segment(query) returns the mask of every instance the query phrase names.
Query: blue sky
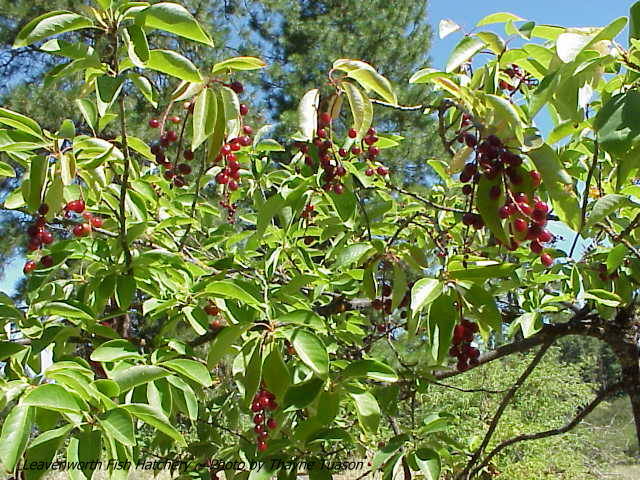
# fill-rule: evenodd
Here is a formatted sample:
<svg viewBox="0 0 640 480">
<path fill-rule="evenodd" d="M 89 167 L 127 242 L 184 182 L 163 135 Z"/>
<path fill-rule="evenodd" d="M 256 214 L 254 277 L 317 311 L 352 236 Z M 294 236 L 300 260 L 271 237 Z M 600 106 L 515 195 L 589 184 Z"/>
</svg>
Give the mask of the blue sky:
<svg viewBox="0 0 640 480">
<path fill-rule="evenodd" d="M 446 62 L 449 54 L 460 38 L 460 33 L 453 34 L 441 41 L 437 35 L 439 20 L 448 18 L 456 22 L 466 30 L 471 30 L 480 19 L 489 14 L 499 12 L 509 12 L 531 21 L 541 24 L 551 24 L 568 27 L 604 26 L 616 18 L 623 16 L 628 16 L 630 7 L 636 1 L 620 0 L 535 0 L 531 1 L 513 0 L 431 0 L 429 10 L 429 21 L 434 27 L 435 36 L 432 45 L 431 57 L 435 68 L 443 68 Z"/>
<path fill-rule="evenodd" d="M 553 24 L 572 27 L 603 26 L 618 17 L 628 15 L 629 7 L 636 1 L 618 0 L 540 0 L 529 1 L 504 0 L 431 0 L 429 11 L 429 22 L 433 25 L 435 34 L 432 45 L 432 67 L 443 68 L 452 49 L 461 37 L 461 33 L 455 33 L 442 40 L 437 37 L 439 20 L 446 18 L 452 19 L 467 31 L 471 30 L 480 19 L 489 14 L 497 12 L 511 12 L 523 18 L 542 24 Z M 16 258 L 8 268 L 6 278 L 0 281 L 0 291 L 12 294 L 14 281 L 20 276 L 24 259 Z M 569 234 L 565 229 L 560 228 L 556 233 Z"/>
</svg>

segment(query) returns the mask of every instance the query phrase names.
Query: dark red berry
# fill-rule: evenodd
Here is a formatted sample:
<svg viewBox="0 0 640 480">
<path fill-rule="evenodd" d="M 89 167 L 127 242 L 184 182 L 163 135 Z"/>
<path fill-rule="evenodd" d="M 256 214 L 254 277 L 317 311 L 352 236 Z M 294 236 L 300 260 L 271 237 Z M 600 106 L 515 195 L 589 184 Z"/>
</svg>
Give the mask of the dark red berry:
<svg viewBox="0 0 640 480">
<path fill-rule="evenodd" d="M 542 254 L 540 258 L 543 265 L 544 265 L 547 267 L 549 267 L 553 265 L 553 259 L 549 254 L 545 253 L 546 254 Z"/>
<path fill-rule="evenodd" d="M 23 273 L 26 274 L 27 274 L 33 271 L 37 268 L 37 266 L 36 262 L 32 260 L 28 260 L 25 264 L 23 268 Z"/>
<path fill-rule="evenodd" d="M 41 261 L 40 261 L 43 268 L 50 268 L 53 266 L 54 262 L 54 260 L 52 256 L 50 255 L 46 255 L 41 258 Z"/>
<path fill-rule="evenodd" d="M 158 128 L 160 125 L 160 121 L 157 119 L 150 119 L 148 123 L 150 128 Z"/>
<path fill-rule="evenodd" d="M 183 152 L 183 156 L 187 161 L 193 160 L 194 156 L 194 153 L 190 150 L 186 150 Z"/>
<path fill-rule="evenodd" d="M 244 89 L 243 84 L 237 81 L 235 81 L 231 83 L 230 82 L 229 86 L 236 94 L 240 94 L 243 93 Z"/>
<path fill-rule="evenodd" d="M 49 206 L 45 203 L 44 203 L 39 206 L 38 211 L 39 214 L 44 216 L 45 215 L 49 212 Z"/>
<path fill-rule="evenodd" d="M 239 110 L 241 115 L 244 116 L 245 116 L 249 113 L 249 109 L 247 105 L 245 104 L 240 104 Z"/>
</svg>

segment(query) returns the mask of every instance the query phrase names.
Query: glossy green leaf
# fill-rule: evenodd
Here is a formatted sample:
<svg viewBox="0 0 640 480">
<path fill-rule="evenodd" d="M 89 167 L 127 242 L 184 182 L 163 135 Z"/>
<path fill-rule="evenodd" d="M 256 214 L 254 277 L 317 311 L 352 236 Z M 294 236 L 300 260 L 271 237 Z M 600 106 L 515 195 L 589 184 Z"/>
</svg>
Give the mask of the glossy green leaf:
<svg viewBox="0 0 640 480">
<path fill-rule="evenodd" d="M 185 447 L 186 443 L 182 435 L 171 424 L 171 422 L 164 413 L 145 404 L 126 404 L 121 407 L 132 415 L 137 418 L 160 431 L 171 438 L 180 446 Z"/>
<path fill-rule="evenodd" d="M 114 362 L 127 359 L 139 359 L 143 358 L 139 352 L 137 347 L 125 339 L 118 339 L 105 342 L 95 349 L 91 354 L 91 360 L 101 362 Z"/>
<path fill-rule="evenodd" d="M 207 362 L 208 369 L 213 369 L 222 358 L 225 355 L 231 352 L 231 348 L 240 337 L 251 325 L 230 325 L 220 330 L 211 342 L 210 341 Z"/>
<path fill-rule="evenodd" d="M 443 290 L 443 284 L 439 280 L 431 278 L 423 278 L 417 281 L 416 281 L 412 289 L 411 296 L 411 309 L 414 314 L 417 313 L 440 296 Z"/>
<path fill-rule="evenodd" d="M 183 56 L 173 51 L 167 50 L 151 50 L 149 56 L 149 60 L 147 63 L 147 68 L 158 71 L 189 82 L 201 82 L 202 78 L 196 66 L 189 60 Z"/>
<path fill-rule="evenodd" d="M 321 340 L 314 334 L 304 329 L 296 329 L 290 335 L 289 340 L 295 349 L 298 356 L 315 374 L 324 379 L 328 376 L 329 368 L 329 357 L 325 346 Z"/>
<path fill-rule="evenodd" d="M 149 58 L 150 53 L 149 46 L 145 32 L 139 25 L 132 24 L 128 26 L 123 31 L 127 45 L 128 53 L 129 57 L 135 66 L 143 69 Z"/>
<path fill-rule="evenodd" d="M 359 421 L 364 430 L 369 433 L 373 434 L 377 431 L 380 421 L 380 408 L 374 396 L 368 392 L 364 392 L 360 393 L 349 393 L 354 403 Z"/>
<path fill-rule="evenodd" d="M 351 378 L 368 378 L 375 381 L 384 382 L 394 382 L 398 381 L 398 377 L 393 368 L 377 360 L 356 360 L 358 361 L 351 362 L 342 373 L 342 375 L 345 380 Z"/>
<path fill-rule="evenodd" d="M 99 423 L 108 435 L 112 437 L 117 441 L 125 445 L 130 446 L 136 445 L 136 441 L 133 421 L 128 411 L 122 408 L 117 408 L 107 412 L 104 418 L 98 419 Z"/>
<path fill-rule="evenodd" d="M 138 15 L 139 20 L 148 28 L 160 29 L 187 39 L 213 46 L 213 42 L 209 36 L 202 28 L 195 18 L 181 5 L 177 3 L 167 2 L 159 2 L 141 11 Z"/>
<path fill-rule="evenodd" d="M 515 22 L 524 21 L 524 19 L 514 14 L 507 12 L 500 12 L 496 13 L 490 14 L 480 20 L 475 26 L 482 26 L 497 23 Z"/>
<path fill-rule="evenodd" d="M 193 360 L 185 359 L 174 359 L 161 363 L 160 365 L 175 371 L 188 378 L 206 387 L 210 386 L 212 382 L 211 377 L 206 367 L 201 363 Z"/>
<path fill-rule="evenodd" d="M 314 135 L 316 129 L 319 103 L 319 91 L 316 89 L 312 89 L 305 93 L 300 101 L 298 109 L 298 115 L 300 131 L 305 140 L 311 141 Z"/>
<path fill-rule="evenodd" d="M 471 59 L 474 55 L 485 47 L 485 43 L 478 38 L 466 36 L 458 43 L 448 61 L 446 68 L 446 72 L 452 72 Z"/>
<path fill-rule="evenodd" d="M 36 407 L 63 412 L 70 412 L 72 413 L 81 411 L 82 406 L 76 398 L 64 388 L 56 384 L 43 384 L 29 391 L 22 399 L 21 404 L 23 405 Z"/>
<path fill-rule="evenodd" d="M 594 127 L 597 133 L 600 146 L 602 149 L 612 154 L 623 154 L 640 143 L 640 126 L 636 120 L 640 114 L 640 92 L 633 90 L 627 92 L 618 94 L 610 98 L 602 107 L 597 114 L 594 121 Z"/>
<path fill-rule="evenodd" d="M 73 428 L 73 425 L 66 425 L 61 427 L 43 432 L 30 442 L 29 447 L 26 451 L 24 465 L 30 465 L 34 462 L 51 462 L 71 429 Z M 47 469 L 29 469 L 24 471 L 26 480 L 38 480 L 47 473 Z"/>
<path fill-rule="evenodd" d="M 224 71 L 243 71 L 260 69 L 265 67 L 266 63 L 259 58 L 255 57 L 248 57 L 234 57 L 215 64 L 211 72 L 213 74 Z"/>
<path fill-rule="evenodd" d="M 627 196 L 618 194 L 610 194 L 598 199 L 593 206 L 586 222 L 586 226 L 591 227 L 604 220 L 610 215 L 621 210 L 619 209 L 630 204 L 629 198 Z"/>
<path fill-rule="evenodd" d="M 92 27 L 93 23 L 90 19 L 81 15 L 67 11 L 57 10 L 42 15 L 32 20 L 20 30 L 13 44 L 13 48 L 17 48 L 26 46 L 52 36 L 71 31 Z"/>
<path fill-rule="evenodd" d="M 432 449 L 423 448 L 415 451 L 415 460 L 426 480 L 437 480 L 440 478 L 441 468 L 441 461 L 439 453 Z"/>
<path fill-rule="evenodd" d="M 196 97 L 193 115 L 193 134 L 191 151 L 195 151 L 213 132 L 216 124 L 217 108 L 217 100 L 214 94 L 210 88 L 206 88 Z"/>
<path fill-rule="evenodd" d="M 12 472 L 21 458 L 26 448 L 32 426 L 34 409 L 30 408 L 26 405 L 15 405 L 9 412 L 3 422 L 2 429 L 0 436 L 0 461 L 6 473 Z"/>
<path fill-rule="evenodd" d="M 137 386 L 168 376 L 171 372 L 158 366 L 148 365 L 139 365 L 137 366 L 129 367 L 115 372 L 111 375 L 111 379 L 117 383 L 120 388 L 121 392 L 125 392 Z"/>
</svg>

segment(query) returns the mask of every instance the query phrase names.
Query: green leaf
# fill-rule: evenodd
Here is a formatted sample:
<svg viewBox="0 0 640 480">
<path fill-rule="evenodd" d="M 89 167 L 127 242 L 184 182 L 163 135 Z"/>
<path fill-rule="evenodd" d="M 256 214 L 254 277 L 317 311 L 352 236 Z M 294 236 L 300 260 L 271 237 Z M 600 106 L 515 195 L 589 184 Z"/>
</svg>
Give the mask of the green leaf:
<svg viewBox="0 0 640 480">
<path fill-rule="evenodd" d="M 606 290 L 600 289 L 592 289 L 585 292 L 584 297 L 586 299 L 590 299 L 594 300 L 598 303 L 605 305 L 609 307 L 619 307 L 622 303 L 622 298 L 618 295 L 612 292 Z"/>
<path fill-rule="evenodd" d="M 628 251 L 627 247 L 623 244 L 619 244 L 610 251 L 607 257 L 607 270 L 608 274 L 611 274 L 617 270 L 622 264 Z"/>
<path fill-rule="evenodd" d="M 491 278 L 501 278 L 510 276 L 515 270 L 517 266 L 515 264 L 501 263 L 491 260 L 481 260 L 477 261 L 468 261 L 464 262 L 458 261 L 453 261 L 449 264 L 448 268 L 451 278 L 459 280 L 485 280 Z"/>
<path fill-rule="evenodd" d="M 160 367 L 151 365 L 139 365 L 137 366 L 129 367 L 112 373 L 111 379 L 117 383 L 120 388 L 121 392 L 125 392 L 135 387 L 170 375 L 170 372 Z"/>
<path fill-rule="evenodd" d="M 137 347 L 125 339 L 116 339 L 105 342 L 92 352 L 90 357 L 92 361 L 103 362 L 114 362 L 127 359 L 140 359 L 144 357 L 139 352 Z"/>
<path fill-rule="evenodd" d="M 194 151 L 208 138 L 212 135 L 216 124 L 217 110 L 218 103 L 214 94 L 210 88 L 206 88 L 196 97 L 193 115 L 193 128 L 192 151 Z"/>
<path fill-rule="evenodd" d="M 440 455 L 433 449 L 422 448 L 415 452 L 415 460 L 426 480 L 439 480 L 441 469 L 441 462 Z"/>
<path fill-rule="evenodd" d="M 43 384 L 30 391 L 22 398 L 21 405 L 33 406 L 50 410 L 58 411 L 66 413 L 75 413 L 80 412 L 81 408 L 80 404 L 73 395 L 64 388 L 56 384 Z"/>
<path fill-rule="evenodd" d="M 615 155 L 623 154 L 640 143 L 640 126 L 637 121 L 640 111 L 640 93 L 636 90 L 629 91 L 615 95 L 604 104 L 596 116 L 594 122 L 594 128 L 597 133 L 600 147 L 604 150 Z"/>
<path fill-rule="evenodd" d="M 591 227 L 604 220 L 610 215 L 615 212 L 618 212 L 621 208 L 630 204 L 629 198 L 627 196 L 618 194 L 609 194 L 598 199 L 593 206 L 586 222 L 586 226 Z"/>
<path fill-rule="evenodd" d="M 0 177 L 10 177 L 12 178 L 16 176 L 15 170 L 14 170 L 12 166 L 4 162 L 0 162 Z"/>
<path fill-rule="evenodd" d="M 34 417 L 33 412 L 34 410 L 25 405 L 15 405 L 9 412 L 3 422 L 2 429 L 0 436 L 0 460 L 6 473 L 12 473 L 18 462 L 21 458 L 25 450 L 30 435 Z"/>
<path fill-rule="evenodd" d="M 176 3 L 166 2 L 162 2 L 153 5 L 139 12 L 138 19 L 142 21 L 145 27 L 158 29 L 166 31 L 190 40 L 206 44 L 213 47 L 213 43 L 209 35 L 205 32 L 197 21 L 183 6 Z"/>
<path fill-rule="evenodd" d="M 135 446 L 136 442 L 133 421 L 128 411 L 122 408 L 117 408 L 107 412 L 105 417 L 97 420 L 105 432 L 119 442 L 128 446 Z"/>
<path fill-rule="evenodd" d="M 85 120 L 91 129 L 95 131 L 97 126 L 98 118 L 98 112 L 96 107 L 93 102 L 88 99 L 77 99 L 76 104 L 81 112 Z"/>
<path fill-rule="evenodd" d="M 450 347 L 454 329 L 459 317 L 454 298 L 450 295 L 441 295 L 432 302 L 429 311 L 429 326 L 431 349 L 433 357 L 437 363 L 442 363 L 446 357 Z"/>
<path fill-rule="evenodd" d="M 134 74 L 128 74 L 127 76 L 143 95 L 151 105 L 156 109 L 158 104 L 157 102 L 152 84 L 147 78 L 140 75 Z M 130 140 L 135 137 L 129 137 Z"/>
<path fill-rule="evenodd" d="M 483 41 L 492 52 L 498 55 L 502 54 L 505 50 L 506 46 L 505 41 L 501 37 L 496 34 L 492 32 L 479 32 L 475 34 L 479 39 Z"/>
<path fill-rule="evenodd" d="M 299 127 L 304 139 L 310 141 L 313 139 L 317 124 L 319 101 L 319 89 L 312 89 L 305 93 L 300 101 L 298 109 Z"/>
<path fill-rule="evenodd" d="M 77 440 L 77 457 L 80 463 L 80 470 L 88 480 L 92 479 L 95 471 L 100 465 L 96 463 L 96 460 L 100 460 L 102 452 L 102 432 L 98 429 L 91 429 L 88 427 L 81 431 L 79 435 L 71 440 Z"/>
<path fill-rule="evenodd" d="M 167 50 L 151 50 L 146 67 L 167 74 L 186 81 L 199 83 L 202 82 L 202 78 L 196 66 L 189 60 L 183 56 L 173 51 Z"/>
<path fill-rule="evenodd" d="M 211 386 L 212 380 L 207 368 L 201 363 L 193 360 L 185 359 L 174 359 L 161 363 L 160 365 L 175 371 L 188 378 L 206 387 Z"/>
<path fill-rule="evenodd" d="M 266 386 L 276 397 L 279 402 L 282 402 L 285 394 L 291 382 L 289 369 L 283 359 L 279 348 L 275 347 L 267 356 L 263 362 L 262 373 L 262 378 Z"/>
<path fill-rule="evenodd" d="M 636 39 L 640 39 L 640 2 L 635 2 L 631 7 L 629 16 L 630 20 L 629 31 L 629 40 Z"/>
<path fill-rule="evenodd" d="M 371 462 L 371 470 L 375 471 L 379 469 L 399 450 L 403 447 L 406 442 L 410 441 L 411 438 L 406 434 L 402 434 L 390 438 L 376 453 Z"/>
<path fill-rule="evenodd" d="M 350 392 L 349 394 L 353 400 L 359 421 L 364 430 L 374 435 L 378 428 L 380 420 L 380 408 L 374 396 L 370 392 L 354 393 Z"/>
<path fill-rule="evenodd" d="M 351 378 L 369 378 L 369 379 L 381 382 L 394 382 L 398 381 L 398 377 L 393 368 L 377 360 L 358 360 L 349 364 L 342 374 L 345 380 Z"/>
<path fill-rule="evenodd" d="M 3 361 L 28 347 L 9 341 L 0 341 L 0 361 Z"/>
<path fill-rule="evenodd" d="M 503 224 L 498 215 L 499 207 L 504 204 L 504 191 L 501 184 L 501 178 L 490 179 L 485 175 L 481 175 L 476 194 L 476 206 L 484 222 L 494 236 L 504 244 L 508 246 L 509 242 Z M 498 186 L 501 192 L 500 197 L 496 199 L 490 195 L 490 191 L 494 186 Z"/>
<path fill-rule="evenodd" d="M 73 121 L 69 119 L 65 119 L 61 125 L 59 132 L 59 137 L 67 139 L 73 139 L 76 135 L 76 130 L 75 125 Z"/>
<path fill-rule="evenodd" d="M 295 407 L 297 409 L 301 409 L 305 408 L 314 401 L 322 389 L 325 381 L 315 376 L 312 377 L 312 378 L 306 381 L 292 385 L 287 391 L 285 396 L 284 405 L 285 408 L 291 406 Z"/>
<path fill-rule="evenodd" d="M 29 179 L 29 196 L 27 204 L 28 208 L 33 211 L 37 210 L 37 209 L 42 202 L 44 185 L 47 177 L 48 167 L 49 163 L 47 157 L 43 156 L 33 156 L 31 160 Z"/>
<path fill-rule="evenodd" d="M 222 281 L 217 281 L 209 283 L 205 288 L 205 292 L 210 294 L 216 297 L 234 299 L 251 306 L 261 306 L 261 302 L 259 300 L 242 288 L 240 284 L 232 280 L 224 280 Z"/>
<path fill-rule="evenodd" d="M 446 72 L 449 73 L 454 71 L 463 64 L 471 59 L 474 55 L 485 47 L 485 43 L 478 38 L 466 36 L 460 41 L 454 49 L 452 54 L 449 59 L 446 68 Z"/>
<path fill-rule="evenodd" d="M 340 84 L 348 99 L 353 119 L 353 128 L 356 130 L 357 134 L 355 141 L 359 141 L 364 137 L 372 122 L 372 115 L 373 111 L 370 99 L 362 93 L 358 87 L 350 82 L 345 81 Z"/>
<path fill-rule="evenodd" d="M 115 294 L 116 302 L 122 311 L 127 311 L 132 302 L 136 291 L 136 281 L 132 275 L 120 275 L 117 279 Z"/>
<path fill-rule="evenodd" d="M 507 12 L 498 12 L 486 16 L 477 23 L 476 26 L 482 26 L 490 24 L 512 22 L 516 22 L 523 21 L 526 20 L 514 14 Z"/>
<path fill-rule="evenodd" d="M 41 314 L 46 315 L 54 315 L 73 320 L 73 319 L 93 321 L 95 317 L 93 313 L 85 306 L 81 304 L 69 301 L 60 301 L 56 302 L 49 302 L 41 309 Z"/>
<path fill-rule="evenodd" d="M 353 70 L 348 73 L 348 77 L 356 80 L 361 86 L 367 90 L 371 90 L 378 94 L 385 101 L 392 104 L 397 104 L 397 97 L 391 86 L 390 82 L 385 77 L 381 75 L 373 69 L 363 68 L 364 69 Z"/>
<path fill-rule="evenodd" d="M 101 117 L 105 115 L 120 93 L 124 80 L 120 77 L 101 76 L 96 79 L 96 92 L 98 112 Z"/>
<path fill-rule="evenodd" d="M 213 74 L 223 71 L 243 71 L 260 69 L 265 67 L 266 63 L 259 58 L 255 57 L 234 57 L 225 60 L 214 65 L 211 72 Z"/>
<path fill-rule="evenodd" d="M 268 198 L 266 202 L 259 208 L 257 219 L 256 232 L 251 238 L 248 243 L 248 248 L 257 248 L 258 244 L 275 215 L 283 208 L 286 202 L 279 193 Z"/>
<path fill-rule="evenodd" d="M 14 42 L 13 48 L 23 47 L 39 41 L 54 35 L 85 28 L 93 27 L 93 22 L 88 18 L 73 12 L 58 10 L 49 12 L 34 19 L 21 29 Z"/>
<path fill-rule="evenodd" d="M 149 59 L 150 53 L 148 41 L 143 29 L 138 25 L 133 24 L 128 26 L 123 31 L 126 43 L 127 43 L 128 55 L 134 65 L 140 68 L 144 68 Z"/>
<path fill-rule="evenodd" d="M 326 326 L 324 320 L 311 310 L 295 310 L 278 317 L 278 321 L 282 324 L 291 324 L 310 327 L 311 329 L 326 332 Z"/>
<path fill-rule="evenodd" d="M 289 340 L 295 349 L 298 356 L 313 372 L 321 378 L 326 379 L 329 371 L 329 357 L 325 346 L 321 340 L 314 334 L 304 329 L 296 329 L 289 335 Z"/>
<path fill-rule="evenodd" d="M 207 365 L 209 369 L 213 369 L 222 358 L 225 355 L 231 352 L 231 347 L 251 325 L 230 325 L 221 329 L 210 343 L 207 360 Z"/>
<path fill-rule="evenodd" d="M 0 107 L 0 124 L 4 124 L 31 135 L 38 137 L 42 137 L 42 131 L 38 123 L 26 116 L 16 112 Z"/>
<path fill-rule="evenodd" d="M 179 431 L 172 427 L 170 420 L 166 417 L 164 413 L 145 404 L 126 404 L 121 406 L 132 415 L 165 434 L 177 442 L 179 446 L 185 447 L 186 443 Z"/>
<path fill-rule="evenodd" d="M 407 280 L 405 271 L 403 266 L 399 263 L 394 263 L 393 268 L 394 272 L 392 288 L 392 309 L 395 310 L 402 302 L 407 292 Z"/>
<path fill-rule="evenodd" d="M 354 263 L 359 263 L 364 254 L 373 248 L 370 243 L 356 243 L 339 249 L 336 255 L 334 266 L 335 270 L 352 265 Z"/>
<path fill-rule="evenodd" d="M 415 283 L 412 289 L 411 296 L 411 309 L 414 314 L 417 313 L 440 296 L 443 290 L 443 284 L 439 280 L 430 278 L 422 278 Z"/>
<path fill-rule="evenodd" d="M 45 462 L 45 465 L 52 460 L 69 432 L 75 426 L 71 425 L 66 425 L 56 429 L 46 431 L 38 436 L 30 443 L 25 455 L 24 465 L 29 465 L 33 462 Z M 37 480 L 47 473 L 47 469 L 30 469 L 24 471 L 27 480 Z"/>
</svg>

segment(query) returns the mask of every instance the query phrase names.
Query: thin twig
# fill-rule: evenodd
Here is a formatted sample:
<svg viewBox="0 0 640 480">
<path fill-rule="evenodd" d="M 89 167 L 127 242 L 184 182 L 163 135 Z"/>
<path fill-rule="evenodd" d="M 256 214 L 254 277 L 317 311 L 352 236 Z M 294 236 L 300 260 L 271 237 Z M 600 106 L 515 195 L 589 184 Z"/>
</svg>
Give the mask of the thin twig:
<svg viewBox="0 0 640 480">
<path fill-rule="evenodd" d="M 433 208 L 439 210 L 456 213 L 468 213 L 464 210 L 440 205 L 415 193 L 393 185 L 387 182 L 387 187 L 391 189 L 420 201 Z"/>
<path fill-rule="evenodd" d="M 581 210 L 581 219 L 579 229 L 575 236 L 570 250 L 569 257 L 572 257 L 579 238 L 584 227 L 589 198 L 590 185 L 597 165 L 599 154 L 599 144 L 597 138 L 594 142 L 594 151 L 592 163 L 588 172 L 587 179 L 586 179 Z"/>
<path fill-rule="evenodd" d="M 124 95 L 120 95 L 119 104 L 121 127 L 121 136 L 124 158 L 124 169 L 121 180 L 119 204 L 119 216 L 120 230 L 119 235 L 120 241 L 125 257 L 125 262 L 128 270 L 130 269 L 132 258 L 127 239 L 126 214 L 126 200 L 131 160 L 128 145 L 126 121 L 125 114 Z"/>
</svg>

